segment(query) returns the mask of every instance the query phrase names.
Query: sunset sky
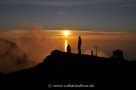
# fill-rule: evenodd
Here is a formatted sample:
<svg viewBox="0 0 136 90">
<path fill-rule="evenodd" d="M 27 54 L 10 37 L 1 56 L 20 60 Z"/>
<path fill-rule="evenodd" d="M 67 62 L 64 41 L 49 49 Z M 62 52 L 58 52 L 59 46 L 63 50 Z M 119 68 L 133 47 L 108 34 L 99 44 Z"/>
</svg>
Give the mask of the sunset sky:
<svg viewBox="0 0 136 90">
<path fill-rule="evenodd" d="M 78 52 L 77 46 L 78 44 L 78 37 L 81 36 L 82 40 L 81 50 L 82 54 L 91 55 L 92 50 L 93 53 L 100 57 L 104 57 L 109 58 L 113 56 L 113 51 L 119 49 L 123 51 L 124 56 L 125 60 L 130 60 L 128 61 L 136 60 L 136 54 L 135 56 L 136 48 L 136 0 L 0 0 L 0 72 L 10 72 L 31 67 L 36 65 L 40 63 L 54 50 L 59 50 L 65 52 L 67 51 L 67 47 L 69 44 L 71 48 L 71 52 L 77 54 Z M 26 62 L 21 64 L 17 62 L 21 62 L 25 59 Z"/>
<path fill-rule="evenodd" d="M 136 30 L 136 0 L 0 0 L 0 28 L 12 28 L 16 26 L 19 20 L 23 20 L 25 21 L 27 26 L 31 26 L 35 23 L 37 23 L 45 28 L 52 29 L 71 29 L 90 30 L 95 30 L 114 31 L 128 31 L 135 32 Z"/>
</svg>

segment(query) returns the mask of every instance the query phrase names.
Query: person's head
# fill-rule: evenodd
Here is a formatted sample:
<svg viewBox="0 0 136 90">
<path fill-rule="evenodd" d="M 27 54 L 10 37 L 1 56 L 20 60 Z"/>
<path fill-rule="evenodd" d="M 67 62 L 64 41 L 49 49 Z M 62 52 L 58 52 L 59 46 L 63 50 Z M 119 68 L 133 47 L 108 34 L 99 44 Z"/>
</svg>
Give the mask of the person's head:
<svg viewBox="0 0 136 90">
<path fill-rule="evenodd" d="M 81 39 L 81 36 L 79 36 L 79 39 Z"/>
</svg>

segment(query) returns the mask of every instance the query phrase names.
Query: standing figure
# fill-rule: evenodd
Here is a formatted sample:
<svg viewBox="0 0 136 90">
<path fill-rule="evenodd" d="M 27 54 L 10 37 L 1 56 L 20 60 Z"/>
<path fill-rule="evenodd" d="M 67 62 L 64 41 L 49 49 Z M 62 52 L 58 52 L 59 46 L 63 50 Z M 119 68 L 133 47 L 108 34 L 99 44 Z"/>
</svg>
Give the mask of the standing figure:
<svg viewBox="0 0 136 90">
<path fill-rule="evenodd" d="M 69 44 L 67 47 L 67 53 L 71 54 L 71 48 Z"/>
<path fill-rule="evenodd" d="M 92 49 L 91 51 L 91 56 L 94 56 Z"/>
<path fill-rule="evenodd" d="M 78 44 L 78 54 L 81 54 L 81 46 L 82 40 L 80 36 L 79 35 Z"/>
</svg>

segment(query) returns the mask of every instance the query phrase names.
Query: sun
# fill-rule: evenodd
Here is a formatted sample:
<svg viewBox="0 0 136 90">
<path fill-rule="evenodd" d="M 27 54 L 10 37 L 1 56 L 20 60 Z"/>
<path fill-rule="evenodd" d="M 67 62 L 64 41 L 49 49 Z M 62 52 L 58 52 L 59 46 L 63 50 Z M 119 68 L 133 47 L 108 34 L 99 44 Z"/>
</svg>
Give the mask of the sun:
<svg viewBox="0 0 136 90">
<path fill-rule="evenodd" d="M 70 31 L 66 30 L 64 30 L 63 33 L 64 36 L 69 36 L 70 35 Z"/>
</svg>

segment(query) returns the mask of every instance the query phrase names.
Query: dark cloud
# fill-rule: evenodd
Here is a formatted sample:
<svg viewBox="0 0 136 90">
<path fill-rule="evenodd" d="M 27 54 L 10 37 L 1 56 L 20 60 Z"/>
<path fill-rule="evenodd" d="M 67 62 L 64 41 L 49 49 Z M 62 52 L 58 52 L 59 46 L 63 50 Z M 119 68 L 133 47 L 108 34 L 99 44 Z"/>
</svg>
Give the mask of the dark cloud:
<svg viewBox="0 0 136 90">
<path fill-rule="evenodd" d="M 1 0 L 0 3 L 3 4 L 34 4 L 39 5 L 37 4 L 44 5 L 65 5 L 63 6 L 67 5 L 65 6 L 70 5 L 83 5 L 88 4 L 92 5 L 93 3 L 93 5 L 104 4 L 114 4 L 126 6 L 136 6 L 136 1 L 134 0 Z"/>
</svg>

